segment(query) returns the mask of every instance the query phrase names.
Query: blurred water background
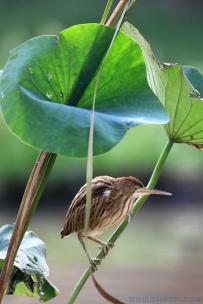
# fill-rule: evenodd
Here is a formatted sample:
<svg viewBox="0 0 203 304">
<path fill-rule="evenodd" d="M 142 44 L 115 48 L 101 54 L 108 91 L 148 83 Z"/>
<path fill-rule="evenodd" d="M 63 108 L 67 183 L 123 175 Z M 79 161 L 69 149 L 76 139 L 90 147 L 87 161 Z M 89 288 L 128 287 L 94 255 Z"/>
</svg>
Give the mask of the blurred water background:
<svg viewBox="0 0 203 304">
<path fill-rule="evenodd" d="M 102 286 L 126 303 L 134 301 L 139 302 L 137 297 L 146 296 L 199 297 L 203 304 L 203 267 L 202 220 L 203 210 L 202 206 L 203 190 L 202 184 L 203 172 L 203 153 L 187 145 L 175 144 L 172 149 L 156 188 L 174 193 L 172 197 L 151 197 L 137 214 L 95 276 Z M 58 156 L 56 163 L 29 229 L 34 231 L 47 245 L 47 260 L 50 267 L 50 279 L 60 290 L 60 295 L 51 303 L 64 303 L 88 263 L 75 235 L 61 242 L 59 235 L 68 206 L 79 188 L 85 183 L 86 159 L 74 159 Z M 203 41 L 202 37 L 203 29 L 202 15 L 203 11 L 203 0 L 140 0 L 128 19 L 141 33 L 150 45 L 157 59 L 163 62 L 177 63 L 194 66 L 203 73 Z M 3 69 L 9 56 L 8 52 L 34 36 L 43 35 L 57 35 L 62 30 L 78 23 L 100 22 L 106 2 L 102 0 L 59 0 L 30 1 L 20 0 L 0 0 L 0 69 Z M 147 184 L 157 160 L 167 140 L 166 136 L 160 126 L 145 125 L 130 130 L 120 144 L 106 154 L 94 158 L 94 176 L 100 175 L 125 176 L 132 175 Z M 0 112 L 0 226 L 14 222 L 27 180 L 39 152 L 23 143 L 8 130 Z M 76 303 L 105 303 L 94 288 L 90 279 Z M 17 296 L 7 296 L 2 303 L 33 303 L 38 300 Z M 91 250 L 96 253 L 95 246 L 90 246 Z M 109 232 L 102 238 L 107 240 Z M 189 303 L 196 302 L 191 297 Z M 119 1 L 114 1 L 114 7 Z"/>
</svg>

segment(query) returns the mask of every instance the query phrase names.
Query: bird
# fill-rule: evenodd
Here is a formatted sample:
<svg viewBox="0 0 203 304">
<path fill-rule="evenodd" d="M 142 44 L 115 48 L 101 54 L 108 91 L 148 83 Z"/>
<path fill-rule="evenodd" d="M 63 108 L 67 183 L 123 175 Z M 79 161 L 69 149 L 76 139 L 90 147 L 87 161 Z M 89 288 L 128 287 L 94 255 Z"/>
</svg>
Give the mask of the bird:
<svg viewBox="0 0 203 304">
<path fill-rule="evenodd" d="M 127 177 L 120 177 L 116 178 L 108 176 L 98 176 L 92 180 L 92 190 L 89 226 L 87 233 L 87 238 L 99 244 L 104 253 L 104 257 L 108 254 L 109 250 L 115 245 L 111 242 L 105 243 L 94 237 L 99 235 L 111 228 L 121 223 L 128 214 L 129 216 L 135 202 L 141 196 L 154 194 L 163 195 L 171 195 L 171 193 L 159 190 L 144 187 L 143 183 L 136 178 L 131 176 Z M 76 233 L 81 244 L 87 255 L 93 271 L 97 270 L 97 264 L 101 264 L 101 260 L 92 258 L 90 254 L 87 250 L 83 239 L 85 236 L 84 228 L 85 224 L 86 198 L 87 188 L 87 184 L 85 184 L 76 195 L 71 204 L 67 212 L 64 225 L 61 231 L 61 238 L 68 237 L 71 233 Z"/>
</svg>

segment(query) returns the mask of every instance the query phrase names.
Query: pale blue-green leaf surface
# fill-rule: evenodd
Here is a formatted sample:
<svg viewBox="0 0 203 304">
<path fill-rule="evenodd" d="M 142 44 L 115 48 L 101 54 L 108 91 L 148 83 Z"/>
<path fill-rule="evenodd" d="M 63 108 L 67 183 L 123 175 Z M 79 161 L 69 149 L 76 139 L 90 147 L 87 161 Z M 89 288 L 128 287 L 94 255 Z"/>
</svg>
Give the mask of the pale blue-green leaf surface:
<svg viewBox="0 0 203 304">
<path fill-rule="evenodd" d="M 49 270 L 46 261 L 46 247 L 44 243 L 32 232 L 26 232 L 20 246 L 15 259 L 13 268 L 9 280 L 7 287 L 7 294 L 23 294 L 25 295 L 39 297 L 41 302 L 44 302 L 49 300 L 56 296 L 59 292 L 57 288 L 46 278 L 49 274 Z M 10 239 L 13 231 L 14 225 L 5 225 L 0 230 L 0 271 L 7 253 L 8 248 Z"/>
</svg>

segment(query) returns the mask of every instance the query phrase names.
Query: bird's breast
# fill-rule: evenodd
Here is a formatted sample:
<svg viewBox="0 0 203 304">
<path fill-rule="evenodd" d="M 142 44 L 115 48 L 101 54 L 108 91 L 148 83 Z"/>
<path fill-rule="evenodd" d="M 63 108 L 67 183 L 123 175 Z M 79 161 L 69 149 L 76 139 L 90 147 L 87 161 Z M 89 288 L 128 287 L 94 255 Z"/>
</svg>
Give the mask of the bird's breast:
<svg viewBox="0 0 203 304">
<path fill-rule="evenodd" d="M 114 201 L 112 198 L 111 202 L 108 202 L 106 208 L 105 212 L 101 216 L 97 218 L 95 217 L 93 221 L 91 221 L 90 230 L 89 228 L 88 235 L 95 236 L 101 234 L 107 230 L 121 223 L 126 216 L 131 212 L 135 199 L 133 196 L 129 197 L 121 196 L 118 200 L 114 199 Z M 110 194 L 106 191 L 107 192 L 103 195 L 108 195 Z"/>
</svg>

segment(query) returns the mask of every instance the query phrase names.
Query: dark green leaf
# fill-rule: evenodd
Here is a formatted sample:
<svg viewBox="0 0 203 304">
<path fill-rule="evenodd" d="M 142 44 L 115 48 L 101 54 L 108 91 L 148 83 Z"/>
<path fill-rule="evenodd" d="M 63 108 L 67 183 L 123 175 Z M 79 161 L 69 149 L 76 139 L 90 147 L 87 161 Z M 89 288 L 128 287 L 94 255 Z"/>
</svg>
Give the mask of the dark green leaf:
<svg viewBox="0 0 203 304">
<path fill-rule="evenodd" d="M 56 296 L 59 293 L 56 287 L 50 282 L 46 279 L 49 273 L 48 267 L 46 263 L 46 248 L 44 243 L 32 232 L 26 232 L 16 256 L 11 274 L 9 280 L 7 287 L 6 294 L 21 294 L 31 296 L 39 297 L 41 302 L 44 302 L 49 300 Z M 3 265 L 3 261 L 6 256 L 10 239 L 13 231 L 14 225 L 6 225 L 0 229 L 0 271 Z"/>
<path fill-rule="evenodd" d="M 86 157 L 87 151 L 91 111 L 95 81 L 102 61 L 114 34 L 114 29 L 109 27 L 97 24 L 87 24 L 72 27 L 60 33 L 59 39 L 54 36 L 44 36 L 33 38 L 11 52 L 11 57 L 4 69 L 2 78 L 1 101 L 2 111 L 7 125 L 21 140 L 34 147 L 72 157 Z M 117 36 L 104 65 L 97 93 L 94 132 L 94 155 L 105 153 L 119 143 L 129 128 L 146 123 L 164 123 L 168 121 L 168 116 L 164 108 L 148 86 L 145 63 L 140 46 L 121 31 Z"/>
<path fill-rule="evenodd" d="M 190 82 L 196 91 L 197 90 L 198 92 L 195 91 L 193 94 L 197 97 L 200 95 L 203 96 L 203 76 L 196 68 L 189 66 L 184 66 L 183 69 L 185 74 Z"/>
</svg>

